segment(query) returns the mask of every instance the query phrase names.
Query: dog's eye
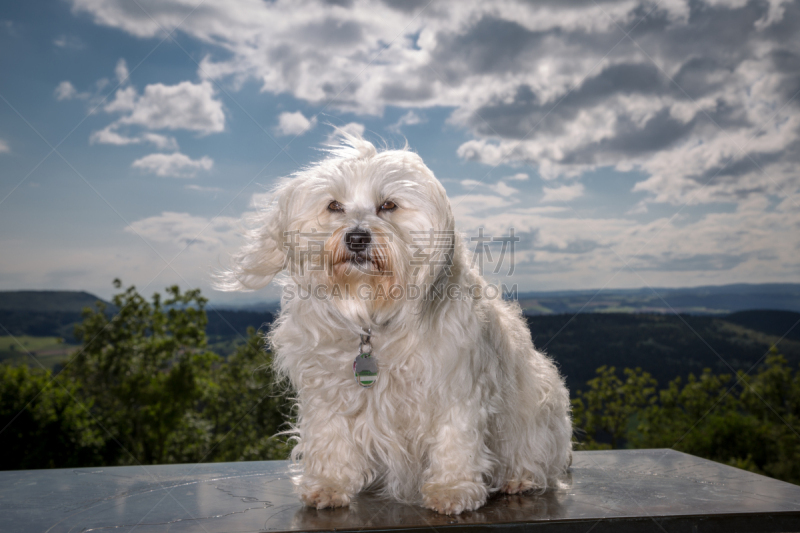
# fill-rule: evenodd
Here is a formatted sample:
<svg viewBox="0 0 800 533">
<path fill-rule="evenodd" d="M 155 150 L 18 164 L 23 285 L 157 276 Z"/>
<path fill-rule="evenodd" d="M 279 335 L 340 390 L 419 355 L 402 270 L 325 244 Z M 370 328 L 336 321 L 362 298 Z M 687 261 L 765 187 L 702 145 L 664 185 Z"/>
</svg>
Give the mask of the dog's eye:
<svg viewBox="0 0 800 533">
<path fill-rule="evenodd" d="M 329 203 L 327 209 L 330 211 L 339 212 L 344 211 L 344 208 L 342 204 L 335 200 Z"/>
<path fill-rule="evenodd" d="M 387 201 L 383 203 L 380 207 L 379 211 L 386 211 L 390 212 L 396 210 L 397 206 L 393 201 L 387 200 Z"/>
</svg>

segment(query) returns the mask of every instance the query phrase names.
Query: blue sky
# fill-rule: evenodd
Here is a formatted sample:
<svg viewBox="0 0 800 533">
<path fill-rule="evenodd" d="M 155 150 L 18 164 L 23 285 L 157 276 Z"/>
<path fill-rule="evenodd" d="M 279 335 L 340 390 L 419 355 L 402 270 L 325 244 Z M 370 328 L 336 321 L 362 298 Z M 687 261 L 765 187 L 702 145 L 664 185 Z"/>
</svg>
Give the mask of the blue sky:
<svg viewBox="0 0 800 533">
<path fill-rule="evenodd" d="M 800 158 L 800 41 L 800 4 L 782 1 L 542 2 L 263 2 L 259 0 L 75 0 L 41 3 L 5 3 L 0 10 L 0 276 L 0 289 L 76 289 L 109 296 L 115 276 L 150 293 L 173 283 L 200 287 L 215 302 L 238 302 L 275 297 L 274 289 L 243 296 L 212 292 L 209 273 L 224 264 L 239 244 L 238 221 L 276 179 L 318 159 L 334 124 L 393 147 L 407 141 L 446 186 L 462 232 L 505 236 L 512 226 L 520 237 L 513 276 L 500 280 L 526 290 L 685 286 L 742 282 L 800 282 L 800 218 L 797 163 Z"/>
</svg>

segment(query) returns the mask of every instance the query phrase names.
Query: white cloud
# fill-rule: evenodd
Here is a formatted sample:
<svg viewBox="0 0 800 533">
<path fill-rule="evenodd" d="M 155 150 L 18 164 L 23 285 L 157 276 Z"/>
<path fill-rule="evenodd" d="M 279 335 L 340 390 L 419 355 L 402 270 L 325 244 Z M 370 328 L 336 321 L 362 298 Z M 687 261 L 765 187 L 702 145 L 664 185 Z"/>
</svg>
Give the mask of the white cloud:
<svg viewBox="0 0 800 533">
<path fill-rule="evenodd" d="M 340 139 L 340 132 L 341 132 L 357 136 L 363 136 L 366 129 L 364 124 L 355 122 L 351 122 L 339 127 L 327 136 L 324 144 L 335 145 L 339 143 Z"/>
<path fill-rule="evenodd" d="M 198 192 L 202 192 L 215 193 L 223 192 L 223 189 L 218 187 L 202 186 L 194 184 L 187 184 L 184 188 L 189 190 L 193 190 Z"/>
<path fill-rule="evenodd" d="M 117 79 L 120 84 L 127 82 L 129 75 L 127 64 L 124 58 L 120 58 L 117 63 L 115 70 L 115 75 Z"/>
<path fill-rule="evenodd" d="M 53 44 L 57 47 L 63 49 L 72 49 L 79 50 L 85 48 L 85 46 L 81 40 L 77 36 L 67 35 L 62 35 L 53 40 Z"/>
<path fill-rule="evenodd" d="M 176 140 L 174 137 L 148 132 L 142 134 L 140 137 L 142 141 L 152 143 L 157 149 L 164 150 L 172 150 L 177 151 L 179 148 Z"/>
<path fill-rule="evenodd" d="M 0 153 L 10 153 L 10 148 L 8 144 L 5 140 L 1 139 L 0 140 Z"/>
<path fill-rule="evenodd" d="M 236 240 L 236 229 L 238 225 L 238 219 L 227 217 L 218 217 L 211 219 L 186 213 L 170 212 L 164 212 L 159 215 L 146 218 L 131 223 L 129 227 L 124 228 L 126 232 L 133 233 L 142 237 L 146 240 L 183 246 L 199 246 L 209 249 L 217 248 Z"/>
<path fill-rule="evenodd" d="M 178 143 L 174 137 L 148 132 L 135 136 L 131 136 L 120 134 L 116 129 L 120 126 L 114 123 L 101 130 L 94 132 L 90 135 L 90 144 L 110 144 L 120 146 L 135 144 L 150 143 L 154 145 L 157 149 L 166 150 L 179 150 Z"/>
<path fill-rule="evenodd" d="M 514 200 L 494 195 L 479 194 L 468 192 L 467 194 L 455 196 L 450 199 L 453 211 L 462 213 L 464 220 L 460 218 L 455 219 L 461 224 L 469 227 L 469 224 L 465 221 L 477 216 L 480 220 L 480 214 L 493 209 L 502 208 L 506 208 L 514 204 Z"/>
<path fill-rule="evenodd" d="M 402 127 L 412 125 L 416 125 L 421 124 L 427 122 L 426 118 L 412 110 L 411 110 L 399 118 L 397 122 L 387 127 L 388 131 L 393 131 L 397 133 L 401 132 Z"/>
<path fill-rule="evenodd" d="M 488 189 L 503 197 L 507 197 L 519 194 L 520 191 L 508 185 L 502 181 L 495 183 L 486 183 L 476 180 L 463 180 L 459 183 L 468 191 L 468 194 L 478 188 L 483 188 Z"/>
<path fill-rule="evenodd" d="M 207 81 L 197 84 L 187 81 L 173 85 L 165 85 L 160 83 L 147 85 L 142 95 L 137 98 L 129 115 L 121 117 L 119 124 L 138 125 L 153 130 L 165 129 L 176 130 L 183 129 L 204 134 L 224 131 L 225 119 L 221 101 L 215 100 L 213 85 Z"/>
<path fill-rule="evenodd" d="M 65 80 L 59 83 L 54 92 L 55 97 L 59 101 L 74 99 L 85 99 L 91 96 L 87 93 L 79 93 L 70 81 Z"/>
<path fill-rule="evenodd" d="M 584 191 L 584 186 L 581 184 L 573 184 L 575 185 L 570 185 L 553 188 L 543 187 L 543 196 L 541 200 L 542 203 L 559 202 L 567 202 L 583 195 Z"/>
<path fill-rule="evenodd" d="M 169 154 L 157 153 L 148 155 L 133 162 L 132 167 L 163 177 L 191 178 L 196 176 L 197 172 L 201 170 L 209 171 L 213 166 L 213 160 L 207 156 L 194 160 L 182 153 L 177 152 Z"/>
<path fill-rule="evenodd" d="M 115 92 L 114 99 L 106 104 L 103 109 L 108 113 L 121 113 L 130 112 L 134 110 L 138 96 L 136 89 L 134 87 L 131 86 L 119 89 Z"/>
<path fill-rule="evenodd" d="M 470 195 L 466 197 L 455 196 L 451 201 L 459 230 L 469 237 L 478 235 L 479 228 L 484 228 L 484 236 L 505 236 L 513 229 L 520 240 L 515 251 L 515 276 L 510 281 L 520 286 L 554 289 L 611 287 L 676 286 L 746 282 L 795 281 L 798 262 L 796 250 L 800 248 L 800 213 L 790 197 L 771 207 L 766 199 L 744 201 L 734 212 L 712 213 L 699 216 L 657 218 L 643 224 L 629 218 L 586 216 L 568 207 L 553 206 L 527 207 L 528 201 L 513 202 L 493 195 Z"/>
<path fill-rule="evenodd" d="M 309 120 L 299 111 L 291 113 L 289 112 L 284 112 L 279 115 L 279 120 L 277 128 L 277 132 L 281 135 L 286 136 L 296 136 L 301 135 L 312 129 L 316 126 L 317 120 L 315 116 Z"/>
<path fill-rule="evenodd" d="M 90 143 L 109 144 L 117 145 L 119 146 L 133 144 L 137 144 L 141 142 L 142 139 L 125 136 L 118 133 L 110 126 L 109 126 L 101 130 L 94 132 L 90 135 Z"/>
<path fill-rule="evenodd" d="M 529 175 L 526 173 L 517 173 L 516 175 L 510 176 L 504 179 L 510 180 L 519 181 L 525 181 L 529 179 Z"/>
<path fill-rule="evenodd" d="M 90 143 L 121 145 L 149 143 L 162 150 L 178 150 L 178 144 L 174 137 L 148 131 L 141 133 L 131 132 L 138 130 L 188 130 L 204 135 L 223 131 L 225 126 L 225 116 L 221 101 L 216 100 L 212 84 L 206 81 L 196 84 L 186 81 L 175 85 L 153 84 L 145 86 L 144 92 L 140 95 L 135 87 L 127 86 L 117 89 L 112 100 L 103 107 L 104 112 L 123 115 L 104 128 L 90 134 Z M 129 74 L 124 59 L 120 59 L 115 71 L 118 81 L 126 80 Z"/>
<path fill-rule="evenodd" d="M 773 24 L 780 22 L 784 18 L 785 10 L 784 4 L 790 3 L 790 0 L 768 0 L 769 8 L 768 12 L 761 18 L 755 22 L 754 26 L 759 30 L 763 30 Z"/>
<path fill-rule="evenodd" d="M 479 140 L 471 140 L 464 143 L 457 149 L 457 155 L 463 159 L 480 161 L 489 165 L 496 166 L 505 162 L 514 161 L 513 155 L 513 151 L 507 146 L 501 148 L 497 143 L 491 143 L 481 139 Z"/>
<path fill-rule="evenodd" d="M 649 209 L 646 201 L 640 201 L 633 207 L 626 212 L 626 215 L 641 215 L 645 214 L 649 212 Z"/>
</svg>

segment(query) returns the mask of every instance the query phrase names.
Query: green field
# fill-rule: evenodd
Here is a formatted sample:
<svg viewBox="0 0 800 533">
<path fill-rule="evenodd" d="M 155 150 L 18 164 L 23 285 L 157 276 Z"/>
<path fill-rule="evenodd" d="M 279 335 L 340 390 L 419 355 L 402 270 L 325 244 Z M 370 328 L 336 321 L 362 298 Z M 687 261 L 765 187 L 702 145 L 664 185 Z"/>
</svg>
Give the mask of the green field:
<svg viewBox="0 0 800 533">
<path fill-rule="evenodd" d="M 65 344 L 61 338 L 53 337 L 25 336 L 0 336 L 0 361 L 11 363 L 26 363 L 33 367 L 40 366 L 30 357 L 32 356 L 48 369 L 67 358 L 70 352 L 74 351 L 78 346 Z"/>
</svg>

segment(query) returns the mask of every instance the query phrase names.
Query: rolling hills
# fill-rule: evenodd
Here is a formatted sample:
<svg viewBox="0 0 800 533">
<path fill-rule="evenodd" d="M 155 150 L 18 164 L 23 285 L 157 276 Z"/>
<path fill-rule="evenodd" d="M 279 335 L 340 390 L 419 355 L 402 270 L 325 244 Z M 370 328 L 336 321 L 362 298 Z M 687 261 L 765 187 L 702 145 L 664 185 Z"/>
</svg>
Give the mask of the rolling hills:
<svg viewBox="0 0 800 533">
<path fill-rule="evenodd" d="M 519 293 L 516 298 L 527 314 L 541 315 L 571 313 L 621 312 L 626 313 L 638 312 L 657 313 L 686 313 L 696 315 L 724 315 L 739 311 L 768 309 L 800 312 L 800 284 L 737 284 L 688 288 L 662 288 L 616 289 L 584 291 L 531 292 Z"/>
<path fill-rule="evenodd" d="M 749 369 L 759 362 L 772 345 L 777 345 L 794 367 L 800 362 L 800 314 L 792 309 L 799 308 L 798 285 L 769 285 L 761 293 L 752 286 L 729 286 L 696 290 L 676 289 L 663 297 L 674 308 L 705 309 L 697 314 L 653 312 L 652 296 L 639 291 L 607 291 L 603 293 L 554 293 L 520 296 L 535 345 L 555 358 L 572 390 L 582 389 L 599 366 L 640 367 L 654 375 L 661 385 L 677 376 L 685 376 L 710 368 L 718 373 Z M 29 349 L 51 363 L 69 351 L 74 325 L 81 320 L 80 309 L 94 304 L 99 299 L 87 293 L 17 291 L 0 293 L 0 337 L 17 336 L 29 343 Z M 225 356 L 246 337 L 247 327 L 262 328 L 268 326 L 275 316 L 265 309 L 208 308 L 208 333 L 210 348 Z M 22 353 L 10 343 L 0 343 L 0 359 L 22 360 Z M 758 304 L 773 305 L 778 309 L 739 309 Z M 57 337 L 65 338 L 67 344 L 58 345 Z M 534 299 L 540 307 L 532 309 L 529 305 Z M 546 303 L 547 313 L 540 312 Z"/>
</svg>

